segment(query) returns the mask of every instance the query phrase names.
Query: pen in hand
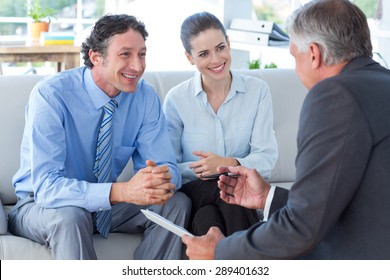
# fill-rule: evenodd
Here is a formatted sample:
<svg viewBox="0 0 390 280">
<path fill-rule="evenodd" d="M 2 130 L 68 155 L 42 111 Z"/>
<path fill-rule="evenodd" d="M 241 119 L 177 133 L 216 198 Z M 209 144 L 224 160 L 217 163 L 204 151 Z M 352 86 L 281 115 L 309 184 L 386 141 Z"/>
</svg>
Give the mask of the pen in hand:
<svg viewBox="0 0 390 280">
<path fill-rule="evenodd" d="M 223 175 L 235 178 L 239 177 L 239 174 L 236 174 L 228 172 L 221 172 L 223 173 L 209 174 L 211 175 L 202 176 L 202 178 L 209 179 L 214 179 L 218 178 L 222 175 Z"/>
</svg>

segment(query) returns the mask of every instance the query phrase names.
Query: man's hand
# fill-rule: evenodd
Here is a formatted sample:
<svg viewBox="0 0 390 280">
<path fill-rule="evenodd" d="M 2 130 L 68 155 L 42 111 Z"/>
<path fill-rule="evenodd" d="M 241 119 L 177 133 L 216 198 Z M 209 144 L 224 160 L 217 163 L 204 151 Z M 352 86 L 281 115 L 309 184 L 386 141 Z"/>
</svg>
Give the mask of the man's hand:
<svg viewBox="0 0 390 280">
<path fill-rule="evenodd" d="M 193 154 L 201 158 L 200 160 L 190 163 L 189 166 L 193 171 L 198 178 L 203 179 L 204 176 L 207 176 L 212 174 L 217 173 L 217 168 L 220 166 L 235 166 L 240 164 L 235 158 L 226 157 L 222 157 L 210 152 L 194 151 Z"/>
<path fill-rule="evenodd" d="M 218 186 L 221 190 L 220 195 L 221 199 L 230 204 L 236 204 L 247 208 L 258 209 L 264 209 L 265 204 L 269 191 L 270 187 L 269 183 L 262 178 L 255 169 L 250 169 L 240 166 L 235 167 L 219 167 L 217 172 L 228 172 L 240 175 L 236 178 L 223 175 L 219 177 Z"/>
<path fill-rule="evenodd" d="M 173 191 L 175 190 L 175 186 L 171 182 L 171 176 L 168 166 L 157 166 L 152 160 L 146 160 L 146 167 L 140 170 L 127 182 L 112 183 L 110 198 L 111 203 L 117 203 L 122 202 L 131 203 L 139 205 L 158 204 L 165 204 L 173 195 Z"/>
<path fill-rule="evenodd" d="M 225 237 L 220 230 L 216 227 L 211 227 L 207 234 L 199 237 L 192 237 L 188 235 L 184 235 L 182 238 L 182 242 L 187 246 L 186 253 L 190 260 L 208 260 L 215 259 L 215 250 L 217 243 Z"/>
</svg>

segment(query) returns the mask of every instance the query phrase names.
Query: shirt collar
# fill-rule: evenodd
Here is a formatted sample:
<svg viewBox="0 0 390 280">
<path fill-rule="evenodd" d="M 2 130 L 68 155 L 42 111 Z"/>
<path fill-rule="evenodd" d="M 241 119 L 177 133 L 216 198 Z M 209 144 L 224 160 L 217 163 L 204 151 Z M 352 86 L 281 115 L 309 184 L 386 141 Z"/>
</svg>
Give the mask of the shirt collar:
<svg viewBox="0 0 390 280">
<path fill-rule="evenodd" d="M 229 94 L 244 93 L 246 92 L 246 89 L 244 80 L 237 72 L 233 71 L 231 71 L 232 77 L 232 82 L 231 89 L 229 93 Z"/>
<path fill-rule="evenodd" d="M 240 75 L 236 72 L 231 70 L 232 79 L 232 83 L 231 88 L 228 94 L 227 99 L 229 99 L 235 95 L 237 93 L 245 93 L 246 89 L 244 81 Z M 194 80 L 193 78 L 194 86 L 194 93 L 193 91 L 194 96 L 196 96 L 203 92 L 202 84 L 201 79 L 201 75 L 199 71 L 196 71 L 194 75 Z"/>
<path fill-rule="evenodd" d="M 199 71 L 196 71 L 194 74 L 194 80 L 193 78 L 194 88 L 194 93 L 193 91 L 194 96 L 196 96 L 203 92 L 202 84 L 201 79 L 201 75 Z"/>
<path fill-rule="evenodd" d="M 100 109 L 101 108 L 109 102 L 112 98 L 111 98 L 103 91 L 97 86 L 93 79 L 91 69 L 87 68 L 85 69 L 84 76 L 85 86 L 88 94 L 90 97 L 93 104 L 96 109 Z M 114 99 L 120 104 L 120 100 L 122 95 L 122 92 L 117 95 Z"/>
</svg>

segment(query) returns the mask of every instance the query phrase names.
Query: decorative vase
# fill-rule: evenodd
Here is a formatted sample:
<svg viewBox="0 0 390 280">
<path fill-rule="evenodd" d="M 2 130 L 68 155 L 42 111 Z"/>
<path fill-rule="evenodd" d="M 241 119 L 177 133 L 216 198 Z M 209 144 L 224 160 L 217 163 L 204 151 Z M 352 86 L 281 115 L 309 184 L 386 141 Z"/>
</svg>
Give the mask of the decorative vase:
<svg viewBox="0 0 390 280">
<path fill-rule="evenodd" d="M 30 31 L 31 37 L 33 41 L 39 41 L 40 36 L 41 32 L 48 32 L 50 23 L 48 22 L 33 22 L 31 23 L 30 24 Z"/>
</svg>

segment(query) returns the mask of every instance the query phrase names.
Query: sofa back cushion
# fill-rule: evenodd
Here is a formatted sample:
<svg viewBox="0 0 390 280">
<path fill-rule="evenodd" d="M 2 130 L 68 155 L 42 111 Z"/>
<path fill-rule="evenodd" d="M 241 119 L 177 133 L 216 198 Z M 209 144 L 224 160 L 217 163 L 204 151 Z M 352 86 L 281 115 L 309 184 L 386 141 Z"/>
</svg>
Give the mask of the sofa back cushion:
<svg viewBox="0 0 390 280">
<path fill-rule="evenodd" d="M 295 178 L 295 170 L 296 140 L 299 112 L 307 90 L 302 86 L 293 69 L 269 69 L 265 70 L 242 70 L 238 72 L 264 79 L 270 87 L 273 102 L 274 120 L 274 128 L 279 150 L 279 158 L 269 180 L 276 183 L 285 182 L 293 182 Z M 19 167 L 20 159 L 20 147 L 24 126 L 24 112 L 31 90 L 38 81 L 44 77 L 40 75 L 26 75 L 22 76 L 0 76 L 0 91 L 2 102 L 0 102 L 0 128 L 1 132 L 0 147 L 0 197 L 5 206 L 16 202 L 14 188 L 11 183 L 12 177 Z M 177 84 L 193 76 L 194 71 L 148 71 L 144 74 L 144 78 L 152 85 L 160 96 L 162 101 L 168 91 Z M 131 161 L 118 180 L 128 180 L 133 173 Z"/>
<path fill-rule="evenodd" d="M 13 176 L 19 167 L 20 159 L 20 146 L 25 123 L 24 118 L 25 107 L 28 102 L 29 96 L 31 91 L 34 86 L 44 76 L 38 75 L 25 75 L 21 76 L 0 76 L 0 96 L 1 100 L 0 105 L 0 129 L 1 133 L 0 144 L 0 153 L 1 157 L 0 164 L 0 193 L 1 199 L 4 205 L 16 203 L 16 197 L 14 192 L 14 188 L 11 183 L 12 176 Z"/>
<path fill-rule="evenodd" d="M 261 71 L 260 77 L 267 82 L 270 88 L 273 103 L 274 125 L 275 134 L 278 145 L 279 157 L 275 167 L 271 174 L 270 183 L 277 183 L 290 182 L 285 186 L 291 186 L 291 182 L 295 182 L 295 159 L 297 152 L 297 148 L 296 141 L 299 121 L 299 117 L 302 104 L 307 92 L 307 90 L 300 81 L 298 77 L 293 69 L 269 69 Z"/>
</svg>

